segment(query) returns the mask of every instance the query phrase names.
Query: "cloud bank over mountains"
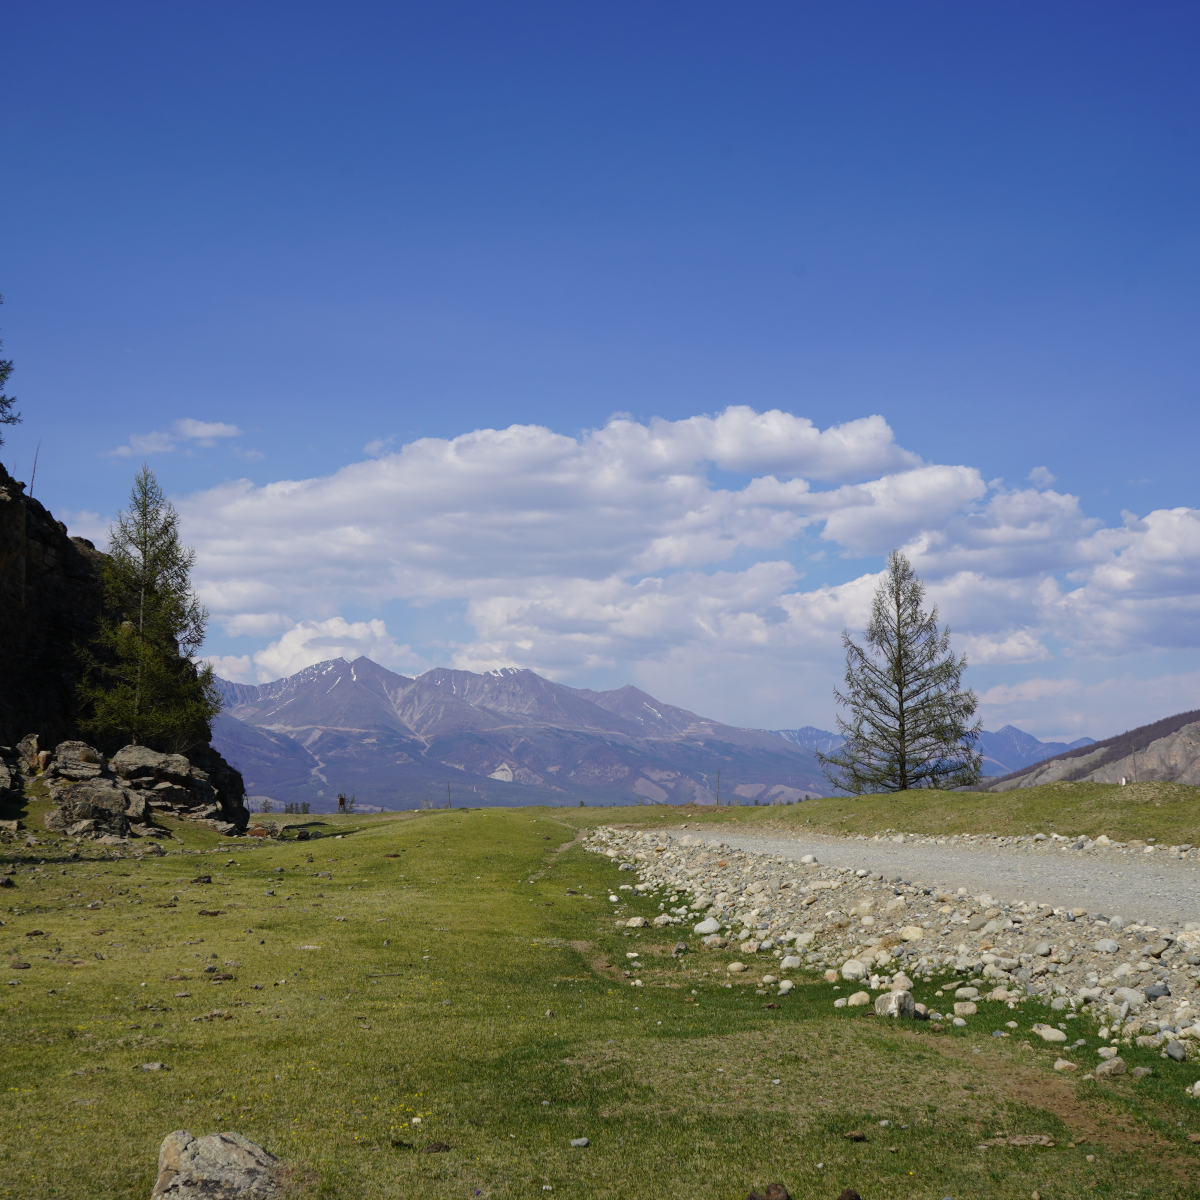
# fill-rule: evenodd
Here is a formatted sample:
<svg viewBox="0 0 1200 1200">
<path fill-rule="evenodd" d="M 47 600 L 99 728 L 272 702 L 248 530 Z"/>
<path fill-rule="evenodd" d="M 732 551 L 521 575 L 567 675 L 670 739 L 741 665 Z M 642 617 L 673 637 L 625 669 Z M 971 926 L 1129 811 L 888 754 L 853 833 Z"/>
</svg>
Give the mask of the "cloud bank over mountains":
<svg viewBox="0 0 1200 1200">
<path fill-rule="evenodd" d="M 854 576 L 853 561 L 904 548 L 972 661 L 989 723 L 1015 722 L 1044 734 L 1091 733 L 1106 696 L 1142 698 L 1159 716 L 1198 682 L 1188 670 L 1159 681 L 1129 678 L 1121 659 L 1200 646 L 1200 510 L 1158 510 L 1113 529 L 1083 512 L 1077 497 L 1055 491 L 1048 467 L 1034 467 L 1028 484 L 1010 488 L 969 466 L 931 463 L 897 444 L 885 419 L 874 415 L 823 430 L 792 414 L 736 406 L 716 415 L 641 424 L 623 415 L 574 438 L 537 425 L 479 430 L 451 439 L 423 438 L 391 451 L 381 438 L 372 457 L 325 477 L 257 485 L 235 480 L 180 501 L 186 538 L 198 549 L 196 576 L 202 597 L 229 638 L 271 639 L 258 651 L 219 656 L 219 673 L 248 682 L 266 681 L 332 657 L 365 655 L 396 671 L 415 672 L 439 663 L 473 671 L 520 666 L 579 685 L 597 671 L 616 670 L 657 694 L 739 724 L 829 723 L 829 690 L 841 673 L 840 630 L 862 628 L 878 576 L 871 569 Z M 460 616 L 453 639 L 398 630 L 397 603 L 409 611 L 445 605 Z M 805 575 L 828 574 L 832 560 L 843 581 L 808 583 Z"/>
</svg>

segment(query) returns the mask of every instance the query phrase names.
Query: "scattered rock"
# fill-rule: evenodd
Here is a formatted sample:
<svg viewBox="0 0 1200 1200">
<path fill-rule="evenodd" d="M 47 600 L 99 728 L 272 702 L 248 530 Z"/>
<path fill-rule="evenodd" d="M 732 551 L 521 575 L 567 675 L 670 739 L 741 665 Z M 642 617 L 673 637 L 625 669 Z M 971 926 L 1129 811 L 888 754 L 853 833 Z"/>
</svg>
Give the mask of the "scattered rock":
<svg viewBox="0 0 1200 1200">
<path fill-rule="evenodd" d="M 866 1141 L 865 1134 L 859 1130 L 852 1130 L 844 1135 L 844 1139 L 856 1142 L 862 1142 Z"/>
<path fill-rule="evenodd" d="M 187 1130 L 178 1130 L 166 1136 L 160 1149 L 158 1177 L 150 1200 L 270 1200 L 280 1194 L 279 1160 L 238 1132 L 225 1132 L 197 1139 Z"/>
<path fill-rule="evenodd" d="M 1119 945 L 1115 940 L 1103 938 L 1096 941 L 1094 945 L 1094 950 L 1099 953 L 1106 954 L 1110 954 L 1117 953 L 1120 949 Z"/>
<path fill-rule="evenodd" d="M 628 928 L 643 928 L 648 926 L 649 923 L 646 917 L 639 916 L 628 919 L 625 923 Z"/>
<path fill-rule="evenodd" d="M 694 933 L 698 935 L 710 935 L 719 933 L 721 926 L 721 922 L 714 917 L 709 917 L 694 926 Z"/>
<path fill-rule="evenodd" d="M 911 992 L 903 990 L 883 994 L 876 998 L 874 1009 L 877 1016 L 881 1017 L 902 1018 L 910 1019 L 916 1016 L 915 1004 Z"/>
<path fill-rule="evenodd" d="M 976 1015 L 978 1010 L 975 1001 L 957 1001 L 952 1008 L 956 1017 L 964 1017 Z"/>
<path fill-rule="evenodd" d="M 1127 1064 L 1119 1057 L 1114 1057 L 1097 1066 L 1094 1073 L 1097 1078 L 1121 1076 L 1127 1074 Z"/>
<path fill-rule="evenodd" d="M 746 965 L 738 960 L 733 962 L 729 963 L 726 969 L 730 973 L 735 974 L 743 972 L 746 970 Z"/>
<path fill-rule="evenodd" d="M 1180 1042 L 1176 1040 L 1172 1040 L 1167 1043 L 1165 1050 L 1168 1057 L 1177 1062 L 1185 1062 L 1187 1059 L 1187 1051 L 1184 1045 Z"/>
<path fill-rule="evenodd" d="M 859 1007 L 871 1004 L 871 998 L 868 992 L 860 991 L 853 994 L 847 998 L 847 1007 Z"/>
<path fill-rule="evenodd" d="M 1130 1073 L 1134 1079 L 1139 1079 L 1153 1074 L 1153 1069 L 1146 1067 L 1140 1066 L 1134 1068 Z M 1200 1140 L 1199 1136 L 1196 1140 Z"/>
<path fill-rule="evenodd" d="M 590 1144 L 590 1140 L 586 1137 L 581 1137 L 570 1140 L 570 1146 L 574 1148 L 587 1148 Z"/>
<path fill-rule="evenodd" d="M 160 1071 L 169 1071 L 170 1067 L 161 1062 L 150 1062 L 142 1065 L 142 1069 L 145 1071 L 159 1072 Z"/>
<path fill-rule="evenodd" d="M 1065 1059 L 1059 1057 L 1054 1064 L 1055 1071 L 1074 1071 L 1078 1069 L 1077 1064 Z"/>
<path fill-rule="evenodd" d="M 1038 1035 L 1044 1041 L 1052 1043 L 1061 1043 L 1067 1041 L 1067 1033 L 1054 1027 L 1043 1023 L 1037 1023 L 1032 1026 L 1032 1032 Z"/>
<path fill-rule="evenodd" d="M 848 981 L 860 981 L 869 974 L 869 970 L 864 963 L 856 959 L 849 959 L 841 966 L 841 977 Z"/>
</svg>

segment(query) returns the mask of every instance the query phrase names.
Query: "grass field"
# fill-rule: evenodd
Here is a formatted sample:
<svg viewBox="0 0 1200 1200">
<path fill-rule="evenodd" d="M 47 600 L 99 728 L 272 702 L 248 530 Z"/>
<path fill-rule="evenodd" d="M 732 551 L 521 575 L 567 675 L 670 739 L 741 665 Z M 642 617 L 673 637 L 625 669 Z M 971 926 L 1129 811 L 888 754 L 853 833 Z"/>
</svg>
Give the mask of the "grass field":
<svg viewBox="0 0 1200 1200">
<path fill-rule="evenodd" d="M 785 807 L 688 808 L 686 817 L 670 818 L 709 825 L 736 821 L 743 830 L 747 824 L 842 835 L 882 833 L 886 830 L 937 835 L 972 833 L 1011 836 L 1040 832 L 1097 836 L 1103 833 L 1115 840 L 1156 838 L 1161 844 L 1200 843 L 1200 788 L 1172 783 L 1145 783 L 1127 786 L 1085 783 L 1057 783 L 999 794 L 919 791 L 854 798 L 827 797 Z"/>
<path fill-rule="evenodd" d="M 1153 1077 L 1094 1085 L 1053 1072 L 1054 1050 L 1025 1035 L 1046 1011 L 987 1004 L 965 1031 L 887 1024 L 858 1010 L 833 1010 L 834 987 L 807 974 L 789 997 L 757 994 L 760 971 L 727 987 L 729 952 L 670 952 L 681 931 L 616 929 L 608 889 L 630 878 L 576 839 L 593 822 L 697 819 L 646 809 L 445 811 L 400 817 L 320 818 L 321 840 L 250 845 L 184 827 L 166 858 L 65 861 L 40 847 L 10 852 L 18 886 L 2 893 L 3 1084 L 9 1110 L 0 1132 L 0 1197 L 149 1197 L 160 1139 L 171 1130 L 241 1130 L 290 1164 L 296 1197 L 540 1197 L 736 1199 L 777 1179 L 804 1200 L 856 1188 L 865 1199 L 969 1197 L 1194 1197 L 1200 1190 L 1200 1105 L 1181 1094 L 1200 1072 L 1137 1049 L 1123 1052 L 1128 1064 L 1154 1067 Z M 1082 1017 L 1068 1023 L 1080 1066 L 1095 1064 L 1096 1029 Z M 986 1138 L 1045 1133 L 1056 1145 L 976 1149 Z M 657 914 L 659 898 L 629 900 L 626 913 Z M 713 818 L 757 820 L 772 810 L 740 810 Z"/>
</svg>

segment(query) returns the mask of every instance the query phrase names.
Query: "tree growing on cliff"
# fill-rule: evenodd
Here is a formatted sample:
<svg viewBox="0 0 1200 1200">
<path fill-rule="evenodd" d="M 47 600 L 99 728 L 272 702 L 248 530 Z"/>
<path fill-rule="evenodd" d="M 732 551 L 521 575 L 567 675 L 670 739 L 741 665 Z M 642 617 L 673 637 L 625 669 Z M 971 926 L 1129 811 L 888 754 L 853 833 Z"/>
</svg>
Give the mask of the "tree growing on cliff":
<svg viewBox="0 0 1200 1200">
<path fill-rule="evenodd" d="M 164 495 L 153 473 L 145 464 L 135 479 L 128 511 L 120 513 L 109 533 L 110 545 L 103 571 L 105 609 L 92 645 L 81 651 L 86 670 L 79 695 L 88 714 L 83 727 L 103 735 L 121 734 L 135 743 L 152 744 L 179 753 L 210 741 L 212 720 L 222 708 L 211 665 L 198 666 L 192 659 L 203 643 L 208 615 L 192 590 L 189 578 L 196 552 L 180 544 L 177 513 Z"/>
<path fill-rule="evenodd" d="M 889 555 L 886 574 L 876 590 L 864 646 L 842 632 L 846 658 L 845 692 L 835 691 L 836 702 L 848 710 L 848 719 L 837 716 L 838 729 L 846 742 L 830 754 L 817 753 L 830 784 L 851 794 L 905 791 L 914 788 L 952 788 L 976 783 L 981 773 L 982 756 L 974 750 L 982 722 L 969 723 L 978 704 L 974 692 L 961 690 L 961 676 L 967 665 L 966 656 L 956 657 L 950 649 L 950 629 L 939 631 L 937 609 L 923 612 L 924 586 L 903 554 L 895 550 Z"/>
<path fill-rule="evenodd" d="M 21 419 L 20 414 L 13 409 L 17 398 L 5 395 L 4 390 L 13 368 L 12 360 L 6 360 L 0 359 L 0 426 L 20 423 Z M 0 432 L 0 446 L 4 445 L 4 438 Z M 4 298 L 0 295 L 0 305 Z"/>
</svg>

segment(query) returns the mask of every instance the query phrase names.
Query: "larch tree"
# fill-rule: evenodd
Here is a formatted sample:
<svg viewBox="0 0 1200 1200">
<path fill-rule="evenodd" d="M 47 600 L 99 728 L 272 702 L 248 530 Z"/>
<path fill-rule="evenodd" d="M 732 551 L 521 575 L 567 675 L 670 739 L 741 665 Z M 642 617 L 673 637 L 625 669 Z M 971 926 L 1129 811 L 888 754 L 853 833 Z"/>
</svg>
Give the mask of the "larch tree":
<svg viewBox="0 0 1200 1200">
<path fill-rule="evenodd" d="M 982 721 L 971 722 L 978 704 L 974 691 L 962 689 L 961 682 L 968 660 L 951 652 L 949 629 L 939 630 L 937 608 L 923 612 L 924 586 L 903 553 L 891 551 L 885 575 L 876 590 L 864 645 L 860 645 L 844 630 L 842 639 L 846 654 L 845 690 L 833 694 L 848 716 L 837 715 L 837 726 L 845 742 L 831 753 L 817 753 L 831 785 L 849 794 L 897 792 L 917 788 L 949 789 L 973 784 L 981 777 L 982 757 L 975 749 Z"/>
<path fill-rule="evenodd" d="M 128 511 L 120 513 L 109 534 L 110 542 L 103 573 L 105 609 L 92 645 L 81 650 L 85 671 L 79 695 L 87 713 L 83 727 L 102 735 L 127 737 L 130 741 L 180 753 L 210 741 L 212 720 L 222 708 L 211 665 L 200 666 L 193 660 L 203 644 L 208 616 L 189 583 L 196 552 L 180 543 L 177 512 L 166 499 L 152 471 L 145 464 L 135 479 Z"/>
</svg>

